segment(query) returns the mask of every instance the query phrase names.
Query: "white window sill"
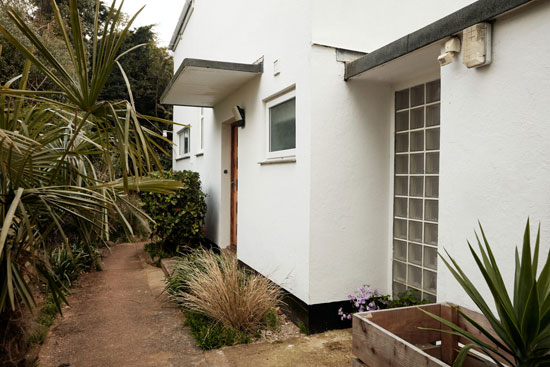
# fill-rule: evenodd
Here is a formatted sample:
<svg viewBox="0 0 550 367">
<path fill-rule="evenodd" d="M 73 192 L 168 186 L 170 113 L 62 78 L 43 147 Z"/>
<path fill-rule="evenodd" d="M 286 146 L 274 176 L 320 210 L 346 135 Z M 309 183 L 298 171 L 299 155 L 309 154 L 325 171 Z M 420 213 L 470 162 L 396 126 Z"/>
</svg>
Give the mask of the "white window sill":
<svg viewBox="0 0 550 367">
<path fill-rule="evenodd" d="M 180 157 L 178 157 L 174 160 L 179 161 L 186 159 L 189 159 L 190 157 L 190 155 L 188 154 Z"/>
<path fill-rule="evenodd" d="M 267 159 L 263 161 L 258 162 L 259 165 L 281 164 L 290 163 L 296 163 L 296 157 L 294 156 L 290 156 L 292 157 L 287 157 L 273 158 Z"/>
<path fill-rule="evenodd" d="M 196 157 L 203 156 L 204 155 L 204 151 L 200 151 L 199 153 L 198 151 L 195 155 Z"/>
</svg>

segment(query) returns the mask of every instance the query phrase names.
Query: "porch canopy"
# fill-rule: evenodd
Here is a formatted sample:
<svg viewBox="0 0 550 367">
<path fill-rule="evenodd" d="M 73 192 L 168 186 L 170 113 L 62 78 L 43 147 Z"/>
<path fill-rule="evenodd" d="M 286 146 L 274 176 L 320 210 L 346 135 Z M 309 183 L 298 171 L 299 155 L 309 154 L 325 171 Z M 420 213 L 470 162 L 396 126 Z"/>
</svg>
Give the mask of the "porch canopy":
<svg viewBox="0 0 550 367">
<path fill-rule="evenodd" d="M 534 0 L 479 0 L 418 30 L 357 59 L 346 64 L 344 80 L 357 79 L 388 81 L 398 80 L 402 75 L 414 70 L 416 75 L 440 67 L 437 58 L 441 52 L 441 47 L 447 37 L 455 35 L 464 29 L 478 23 L 492 20 L 501 15 L 526 4 Z"/>
<path fill-rule="evenodd" d="M 247 64 L 199 59 L 185 58 L 182 62 L 166 89 L 161 96 L 161 103 L 165 104 L 185 106 L 208 107 L 213 107 L 219 102 L 253 78 L 263 73 L 263 61 L 255 64 Z"/>
</svg>

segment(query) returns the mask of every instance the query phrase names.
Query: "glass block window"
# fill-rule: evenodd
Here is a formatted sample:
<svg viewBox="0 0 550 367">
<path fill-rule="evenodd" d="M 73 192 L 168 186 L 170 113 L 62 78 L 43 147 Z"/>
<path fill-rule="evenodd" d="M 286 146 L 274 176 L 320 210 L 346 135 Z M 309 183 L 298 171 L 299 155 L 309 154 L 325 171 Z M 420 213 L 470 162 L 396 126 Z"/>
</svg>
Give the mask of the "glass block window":
<svg viewBox="0 0 550 367">
<path fill-rule="evenodd" d="M 396 92 L 395 97 L 395 154 L 394 179 L 393 270 L 393 293 L 398 294 L 410 289 L 418 291 L 418 296 L 431 301 L 436 301 L 437 273 L 438 209 L 439 185 L 440 113 L 440 81 L 436 80 Z"/>
</svg>

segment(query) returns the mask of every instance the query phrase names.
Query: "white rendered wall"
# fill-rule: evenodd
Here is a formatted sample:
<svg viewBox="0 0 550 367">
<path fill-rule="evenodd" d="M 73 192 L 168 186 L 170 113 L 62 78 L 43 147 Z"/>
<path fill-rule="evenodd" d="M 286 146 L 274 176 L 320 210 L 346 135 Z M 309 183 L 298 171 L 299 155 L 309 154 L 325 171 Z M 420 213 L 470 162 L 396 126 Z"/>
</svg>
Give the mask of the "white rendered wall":
<svg viewBox="0 0 550 367">
<path fill-rule="evenodd" d="M 211 118 L 205 122 L 205 147 L 203 156 L 176 162 L 175 169 L 192 169 L 200 172 L 208 197 L 207 234 L 222 247 L 229 245 L 230 129 L 226 122 L 232 118 L 231 107 L 237 104 L 246 110 L 246 127 L 239 129 L 239 173 L 237 254 L 239 259 L 276 282 L 305 302 L 309 300 L 309 225 L 310 107 L 311 101 L 309 65 L 311 46 L 311 24 L 309 18 L 309 1 L 282 1 L 274 2 L 203 0 L 196 2 L 194 11 L 175 53 L 175 68 L 185 57 L 234 62 L 250 63 L 264 56 L 264 74 L 246 84 L 211 110 Z M 259 165 L 266 157 L 266 100 L 293 85 L 296 89 L 297 107 L 297 133 L 296 163 L 285 164 Z M 183 123 L 188 111 L 197 111 L 193 108 L 175 107 L 175 120 Z M 280 63 L 280 75 L 273 76 L 273 62 L 277 58 Z M 197 134 L 192 126 L 192 137 Z M 222 174 L 226 168 L 229 174 Z M 197 116 L 199 112 L 189 112 Z M 194 153 L 194 141 L 191 148 Z"/>
<path fill-rule="evenodd" d="M 315 304 L 343 300 L 358 287 L 366 283 L 387 292 L 388 270 L 391 261 L 387 248 L 392 245 L 388 235 L 391 224 L 389 203 L 392 190 L 390 181 L 391 163 L 391 104 L 393 99 L 389 85 L 351 81 L 344 82 L 344 64 L 336 61 L 336 51 L 332 48 L 313 46 L 312 51 L 312 92 L 311 171 L 312 179 L 311 190 L 310 239 L 310 303 Z"/>
<path fill-rule="evenodd" d="M 476 285 L 484 282 L 467 248 L 466 239 L 475 244 L 474 230 L 479 218 L 487 235 L 508 286 L 512 291 L 514 268 L 514 247 L 521 244 L 526 219 L 530 215 L 533 233 L 540 221 L 542 226 L 541 239 L 541 255 L 545 259 L 550 248 L 550 44 L 550 2 L 542 1 L 528 6 L 497 20 L 493 26 L 493 61 L 491 65 L 478 69 L 467 69 L 460 61 L 441 68 L 442 101 L 441 108 L 441 148 L 439 228 L 439 246 L 446 249 L 455 257 L 466 273 L 472 276 Z M 440 260 L 438 275 L 438 301 L 447 301 L 472 306 L 471 302 Z M 483 288 L 488 300 L 490 294 L 484 286 Z"/>
<path fill-rule="evenodd" d="M 420 1 L 388 0 L 383 1 L 373 0 L 355 0 L 341 1 L 317 0 L 313 3 L 313 30 L 312 37 L 313 43 L 365 52 L 370 52 L 421 28 L 476 1 L 474 0 L 424 0 Z"/>
</svg>

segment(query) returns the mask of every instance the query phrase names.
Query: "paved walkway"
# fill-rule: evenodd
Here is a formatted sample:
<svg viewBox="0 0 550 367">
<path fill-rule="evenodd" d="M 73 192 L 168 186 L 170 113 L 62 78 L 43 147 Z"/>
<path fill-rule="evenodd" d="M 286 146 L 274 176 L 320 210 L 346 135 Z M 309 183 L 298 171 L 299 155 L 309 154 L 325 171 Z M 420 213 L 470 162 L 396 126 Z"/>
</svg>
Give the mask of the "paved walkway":
<svg viewBox="0 0 550 367">
<path fill-rule="evenodd" d="M 40 366 L 53 367 L 88 367 L 131 366 L 135 367 L 156 366 L 206 366 L 203 353 L 195 347 L 189 331 L 183 327 L 183 315 L 162 293 L 164 285 L 162 270 L 145 264 L 138 255 L 143 254 L 143 244 L 121 244 L 113 247 L 112 254 L 106 257 L 103 271 L 89 274 L 84 277 L 79 288 L 75 288 L 69 299 L 70 307 L 64 308 L 63 316 L 57 319 L 40 353 Z"/>
<path fill-rule="evenodd" d="M 312 366 L 325 367 L 351 366 L 351 330 L 340 330 L 309 336 L 302 335 L 280 342 L 233 346 L 204 353 L 196 347 L 188 329 L 183 327 L 183 314 L 169 301 L 164 293 L 164 275 L 161 269 L 146 264 L 144 260 L 143 243 L 137 244 L 123 244 L 114 246 L 110 255 L 105 258 L 103 271 L 85 275 L 79 287 L 73 288 L 73 293 L 69 298 L 70 307 L 64 305 L 63 316 L 57 318 L 41 350 L 39 358 L 41 367 L 173 367 L 215 366 L 220 367 L 308 367 Z"/>
</svg>

